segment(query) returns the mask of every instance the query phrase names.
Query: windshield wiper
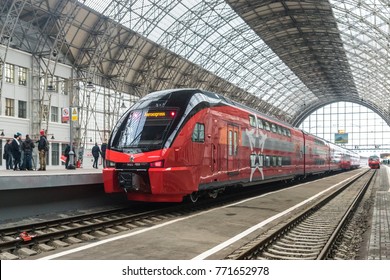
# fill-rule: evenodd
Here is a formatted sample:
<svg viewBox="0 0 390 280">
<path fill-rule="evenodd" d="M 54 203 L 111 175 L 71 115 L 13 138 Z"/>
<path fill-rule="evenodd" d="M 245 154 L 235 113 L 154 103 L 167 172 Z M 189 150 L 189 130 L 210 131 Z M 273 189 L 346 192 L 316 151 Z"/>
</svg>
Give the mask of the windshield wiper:
<svg viewBox="0 0 390 280">
<path fill-rule="evenodd" d="M 141 130 L 136 136 L 130 143 L 125 146 L 127 147 L 131 147 L 134 142 L 139 138 L 140 138 L 141 135 L 143 131 Z"/>
</svg>

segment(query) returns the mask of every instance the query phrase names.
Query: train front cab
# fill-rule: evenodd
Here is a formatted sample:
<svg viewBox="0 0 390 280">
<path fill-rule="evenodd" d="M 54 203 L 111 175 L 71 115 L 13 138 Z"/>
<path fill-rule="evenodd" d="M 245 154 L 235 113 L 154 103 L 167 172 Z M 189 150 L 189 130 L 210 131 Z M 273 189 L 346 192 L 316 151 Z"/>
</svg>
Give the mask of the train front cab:
<svg viewBox="0 0 390 280">
<path fill-rule="evenodd" d="M 368 164 L 371 169 L 379 169 L 380 167 L 380 158 L 378 156 L 374 155 L 372 156 L 370 156 L 368 160 Z"/>
<path fill-rule="evenodd" d="M 183 160 L 179 155 L 188 151 L 186 144 L 177 140 L 181 138 L 191 139 L 191 136 L 180 137 L 186 130 L 182 129 L 178 135 L 176 128 L 179 124 L 185 107 L 155 106 L 141 106 L 132 110 L 123 116 L 112 133 L 106 154 L 107 166 L 103 171 L 104 188 L 106 193 L 125 192 L 129 200 L 164 202 L 180 202 L 185 195 L 197 190 L 199 175 L 193 165 L 188 162 L 190 158 L 193 164 L 202 153 L 195 149 L 192 154 L 186 155 Z M 162 100 L 167 104 L 169 100 L 150 98 L 149 102 L 162 102 Z M 161 94 L 157 97 L 165 96 Z M 166 145 L 167 141 L 171 143 Z"/>
<path fill-rule="evenodd" d="M 172 164 L 172 159 L 179 157 L 180 149 L 174 147 L 169 149 L 137 154 L 126 154 L 108 150 L 106 156 L 108 160 L 116 159 L 115 167 L 106 167 L 103 171 L 105 193 L 126 192 L 128 200 L 158 202 L 181 202 L 184 196 L 197 190 L 198 183 L 196 169 L 191 166 Z"/>
</svg>

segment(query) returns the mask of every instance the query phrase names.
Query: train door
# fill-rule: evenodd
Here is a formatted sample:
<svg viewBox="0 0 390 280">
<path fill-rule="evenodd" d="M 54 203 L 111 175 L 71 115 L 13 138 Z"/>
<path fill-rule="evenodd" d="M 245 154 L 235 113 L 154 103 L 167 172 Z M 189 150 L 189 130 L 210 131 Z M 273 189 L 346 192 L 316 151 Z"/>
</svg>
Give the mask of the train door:
<svg viewBox="0 0 390 280">
<path fill-rule="evenodd" d="M 227 146 L 228 164 L 227 163 L 228 169 L 228 174 L 232 176 L 234 175 L 238 175 L 239 171 L 238 146 L 239 148 L 239 126 L 235 124 L 228 124 Z"/>
<path fill-rule="evenodd" d="M 211 141 L 211 162 L 210 166 L 212 174 L 213 173 L 217 173 L 220 169 L 220 158 L 219 151 L 220 147 L 218 130 L 218 120 L 214 118 L 210 119 L 211 136 L 210 134 L 209 137 Z"/>
</svg>

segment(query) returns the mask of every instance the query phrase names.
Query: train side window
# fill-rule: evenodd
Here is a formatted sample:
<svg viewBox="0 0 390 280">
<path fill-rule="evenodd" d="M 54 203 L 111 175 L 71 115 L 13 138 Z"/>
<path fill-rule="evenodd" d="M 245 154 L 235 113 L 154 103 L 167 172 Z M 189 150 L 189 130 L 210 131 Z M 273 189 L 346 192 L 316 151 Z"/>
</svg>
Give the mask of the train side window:
<svg viewBox="0 0 390 280">
<path fill-rule="evenodd" d="M 277 126 L 277 130 L 278 134 L 283 135 L 282 130 L 282 129 L 278 124 Z"/>
<path fill-rule="evenodd" d="M 251 154 L 250 157 L 251 168 L 259 167 L 263 167 L 264 163 L 264 157 L 263 155 Z"/>
<path fill-rule="evenodd" d="M 200 123 L 196 123 L 193 132 L 192 137 L 192 141 L 195 142 L 204 142 L 205 138 L 205 129 L 204 124 Z"/>
<path fill-rule="evenodd" d="M 258 128 L 263 129 L 264 129 L 263 120 L 259 118 L 258 119 Z"/>
<path fill-rule="evenodd" d="M 264 165 L 268 167 L 271 166 L 271 160 L 270 156 L 265 156 L 265 160 Z"/>
<path fill-rule="evenodd" d="M 286 129 L 287 136 L 290 137 L 291 137 L 291 133 L 289 129 Z"/>
<path fill-rule="evenodd" d="M 282 157 L 282 166 L 292 165 L 291 164 L 291 158 L 289 157 Z"/>
<path fill-rule="evenodd" d="M 272 156 L 272 166 L 277 166 L 277 157 L 276 156 Z"/>
<path fill-rule="evenodd" d="M 267 131 L 268 131 L 272 130 L 270 129 L 270 125 L 269 122 L 265 121 L 264 122 L 264 126 Z"/>
<path fill-rule="evenodd" d="M 283 161 L 281 156 L 278 156 L 277 158 L 278 162 L 278 166 L 282 166 L 282 163 Z"/>
<path fill-rule="evenodd" d="M 276 129 L 276 125 L 273 123 L 271 123 L 271 131 L 275 133 L 277 132 Z"/>
<path fill-rule="evenodd" d="M 282 135 L 287 136 L 286 129 L 282 127 L 281 129 L 282 131 Z"/>
<path fill-rule="evenodd" d="M 237 131 L 235 131 L 234 134 L 234 155 L 237 155 L 238 153 L 238 138 Z"/>
<path fill-rule="evenodd" d="M 256 127 L 256 120 L 254 116 L 253 115 L 249 115 L 249 120 L 250 126 L 255 127 Z"/>
<path fill-rule="evenodd" d="M 228 152 L 229 156 L 232 156 L 233 154 L 233 138 L 232 136 L 233 134 L 232 130 L 229 130 L 228 135 Z"/>
</svg>

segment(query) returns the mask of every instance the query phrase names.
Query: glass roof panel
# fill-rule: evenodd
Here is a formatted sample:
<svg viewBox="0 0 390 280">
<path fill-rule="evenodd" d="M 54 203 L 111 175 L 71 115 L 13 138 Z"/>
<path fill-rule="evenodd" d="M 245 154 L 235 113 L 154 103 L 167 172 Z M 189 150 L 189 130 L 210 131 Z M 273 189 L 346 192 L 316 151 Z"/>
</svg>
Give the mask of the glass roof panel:
<svg viewBox="0 0 390 280">
<path fill-rule="evenodd" d="M 267 102 L 273 103 L 280 109 L 290 112 L 300 111 L 301 106 L 310 102 L 318 103 L 319 92 L 312 92 L 234 11 L 224 0 L 199 1 L 195 0 L 84 0 L 84 4 L 112 19 L 117 20 L 126 27 L 165 47 L 175 53 Z M 329 0 L 342 41 L 359 98 L 378 102 L 377 107 L 384 106 L 388 114 L 390 110 L 390 69 L 389 65 L 390 35 L 390 26 L 389 22 L 390 6 L 388 1 L 378 0 Z M 279 2 L 267 5 L 259 5 L 258 13 L 268 14 L 267 9 L 280 8 Z M 255 17 L 256 4 L 247 12 Z M 303 2 L 291 3 L 287 5 L 305 6 Z M 320 31 L 322 26 L 313 26 L 313 31 L 316 27 Z M 247 1 L 247 6 L 255 2 Z M 285 34 L 283 30 L 278 31 Z"/>
<path fill-rule="evenodd" d="M 268 102 L 273 103 L 272 96 L 277 94 L 277 106 L 283 110 L 289 102 L 297 101 L 299 97 L 294 93 L 294 89 L 290 84 L 300 84 L 300 92 L 306 95 L 312 95 L 308 89 L 303 85 L 293 73 L 223 0 L 203 1 L 184 0 L 180 1 L 162 1 L 135 0 L 131 1 L 122 1 L 127 3 L 127 15 L 121 23 L 126 26 L 218 76 L 225 79 L 246 91 Z M 119 0 L 116 5 L 107 5 L 114 1 L 86 0 L 85 4 L 105 15 L 115 19 L 114 7 L 119 8 Z M 266 93 L 272 89 L 273 94 Z M 273 87 L 278 84 L 277 90 Z M 263 86 L 266 80 L 267 85 Z M 283 102 L 287 98 L 288 102 Z"/>
<path fill-rule="evenodd" d="M 359 1 L 345 0 L 339 1 L 330 0 L 333 10 L 351 69 L 359 96 L 363 100 L 369 100 L 379 104 L 386 102 L 389 109 L 390 107 L 390 70 L 389 66 L 390 36 L 390 25 L 389 20 L 390 8 L 389 1 L 371 0 Z"/>
</svg>

